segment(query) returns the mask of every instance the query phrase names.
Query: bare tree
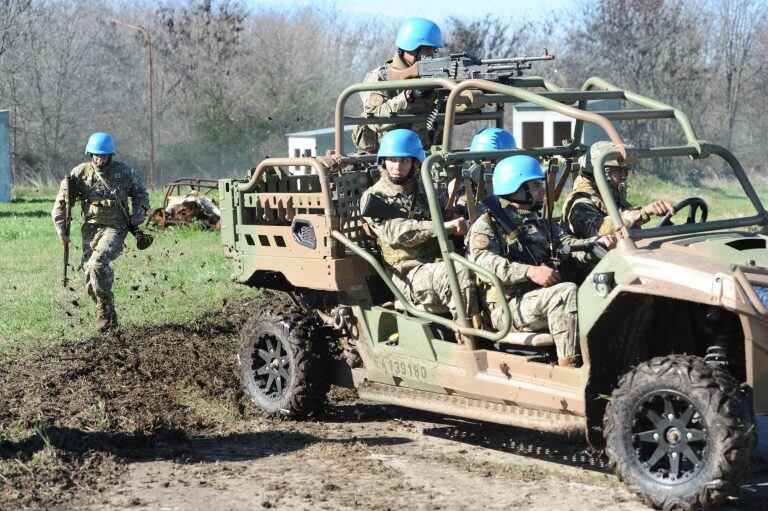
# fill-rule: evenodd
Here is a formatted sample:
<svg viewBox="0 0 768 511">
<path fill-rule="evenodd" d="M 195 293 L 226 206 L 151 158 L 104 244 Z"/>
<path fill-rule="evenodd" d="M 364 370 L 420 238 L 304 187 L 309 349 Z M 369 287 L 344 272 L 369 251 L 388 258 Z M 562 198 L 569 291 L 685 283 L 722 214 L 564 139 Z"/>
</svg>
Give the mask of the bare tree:
<svg viewBox="0 0 768 511">
<path fill-rule="evenodd" d="M 0 59 L 23 35 L 23 31 L 19 22 L 20 17 L 31 7 L 31 0 L 0 0 Z"/>
<path fill-rule="evenodd" d="M 762 76 L 766 70 L 764 56 L 758 56 L 759 34 L 766 31 L 766 2 L 762 0 L 721 0 L 717 9 L 717 28 L 715 42 L 715 58 L 716 68 L 720 71 L 722 80 L 722 92 L 718 91 L 724 101 L 725 119 L 723 136 L 726 147 L 731 148 L 733 143 L 734 130 L 743 104 L 750 94 L 758 88 L 757 78 Z"/>
<path fill-rule="evenodd" d="M 592 75 L 600 75 L 619 86 L 657 99 L 683 109 L 696 118 L 700 118 L 706 111 L 703 101 L 707 85 L 706 41 L 692 6 L 682 1 L 649 0 L 643 3 L 629 0 L 603 0 L 595 4 L 584 2 L 581 19 L 575 21 L 576 27 L 569 41 L 569 55 L 577 57 L 569 59 L 572 64 L 568 74 L 583 80 Z M 625 123 L 623 128 L 631 143 L 643 146 L 684 142 L 681 131 L 673 122 L 659 121 Z"/>
<path fill-rule="evenodd" d="M 519 20 L 503 19 L 489 14 L 482 18 L 468 21 L 457 17 L 449 17 L 446 24 L 447 41 L 446 45 L 452 52 L 466 51 L 479 56 L 507 57 L 523 53 L 530 44 L 532 36 L 536 31 L 535 23 Z"/>
</svg>

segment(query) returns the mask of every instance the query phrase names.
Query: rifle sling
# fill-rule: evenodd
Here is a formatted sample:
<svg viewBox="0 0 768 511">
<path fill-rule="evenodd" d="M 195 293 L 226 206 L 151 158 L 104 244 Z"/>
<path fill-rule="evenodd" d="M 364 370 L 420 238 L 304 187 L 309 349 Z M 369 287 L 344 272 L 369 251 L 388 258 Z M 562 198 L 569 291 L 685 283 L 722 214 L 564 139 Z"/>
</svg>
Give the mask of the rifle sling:
<svg viewBox="0 0 768 511">
<path fill-rule="evenodd" d="M 511 220 L 502 207 L 496 195 L 492 195 L 482 201 L 487 211 L 506 236 L 516 233 L 520 244 L 523 250 L 518 250 L 505 241 L 509 251 L 507 258 L 521 261 L 526 264 L 535 266 L 541 264 L 533 256 L 527 248 L 530 241 L 525 230 L 514 226 Z"/>
<path fill-rule="evenodd" d="M 130 230 L 132 226 L 130 220 L 130 216 L 119 199 L 115 190 L 110 187 L 106 181 L 102 176 L 94 164 L 89 164 L 93 174 L 105 188 L 110 195 L 114 200 L 127 222 Z"/>
</svg>

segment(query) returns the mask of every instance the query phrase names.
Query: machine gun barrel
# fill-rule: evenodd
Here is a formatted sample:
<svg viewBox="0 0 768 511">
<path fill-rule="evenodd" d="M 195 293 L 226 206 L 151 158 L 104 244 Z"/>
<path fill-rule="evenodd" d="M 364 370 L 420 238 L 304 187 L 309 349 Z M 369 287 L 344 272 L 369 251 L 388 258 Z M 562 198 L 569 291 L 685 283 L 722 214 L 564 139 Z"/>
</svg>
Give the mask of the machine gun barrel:
<svg viewBox="0 0 768 511">
<path fill-rule="evenodd" d="M 555 56 L 553 54 L 549 54 L 545 52 L 545 55 L 529 57 L 527 56 L 509 58 L 487 59 L 481 59 L 479 63 L 489 65 L 500 64 L 507 64 L 522 63 L 536 61 L 545 61 L 554 60 Z"/>
</svg>

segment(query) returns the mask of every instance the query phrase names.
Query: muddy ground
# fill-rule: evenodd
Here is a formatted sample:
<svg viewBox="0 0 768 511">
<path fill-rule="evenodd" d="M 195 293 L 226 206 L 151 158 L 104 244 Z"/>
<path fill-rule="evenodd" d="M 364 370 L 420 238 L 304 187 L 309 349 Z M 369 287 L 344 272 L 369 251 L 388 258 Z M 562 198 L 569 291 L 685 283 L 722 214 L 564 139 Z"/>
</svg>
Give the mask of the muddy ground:
<svg viewBox="0 0 768 511">
<path fill-rule="evenodd" d="M 333 387 L 327 408 L 316 419 L 299 422 L 261 416 L 240 391 L 235 370 L 239 328 L 249 302 L 230 303 L 202 318 L 195 327 L 168 325 L 147 330 L 131 329 L 104 339 L 69 340 L 32 356 L 6 358 L 0 362 L 0 506 L 4 509 L 378 509 L 575 509 L 594 508 L 635 510 L 646 509 L 607 472 L 604 458 L 587 454 L 584 440 L 359 403 L 353 391 Z M 768 466 L 760 459 L 738 499 L 730 500 L 728 507 L 739 509 L 768 509 Z"/>
</svg>

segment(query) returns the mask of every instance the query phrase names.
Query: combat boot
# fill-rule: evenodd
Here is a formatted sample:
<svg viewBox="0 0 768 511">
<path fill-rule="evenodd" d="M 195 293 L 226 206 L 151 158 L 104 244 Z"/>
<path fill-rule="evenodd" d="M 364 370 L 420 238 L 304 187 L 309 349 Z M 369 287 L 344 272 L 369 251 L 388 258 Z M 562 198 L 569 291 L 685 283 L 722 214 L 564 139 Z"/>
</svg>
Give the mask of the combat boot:
<svg viewBox="0 0 768 511">
<path fill-rule="evenodd" d="M 117 318 L 113 302 L 109 300 L 98 298 L 96 303 L 97 313 L 97 321 L 96 325 L 99 332 L 104 333 L 113 330 L 117 328 Z"/>
<path fill-rule="evenodd" d="M 114 302 L 109 302 L 110 312 L 110 329 L 113 330 L 117 330 L 118 328 L 118 322 L 117 317 L 116 310 L 114 306 Z"/>
<path fill-rule="evenodd" d="M 567 367 L 572 367 L 576 368 L 581 366 L 582 363 L 580 355 L 576 355 L 572 357 L 560 358 L 558 360 L 558 366 Z"/>
</svg>

